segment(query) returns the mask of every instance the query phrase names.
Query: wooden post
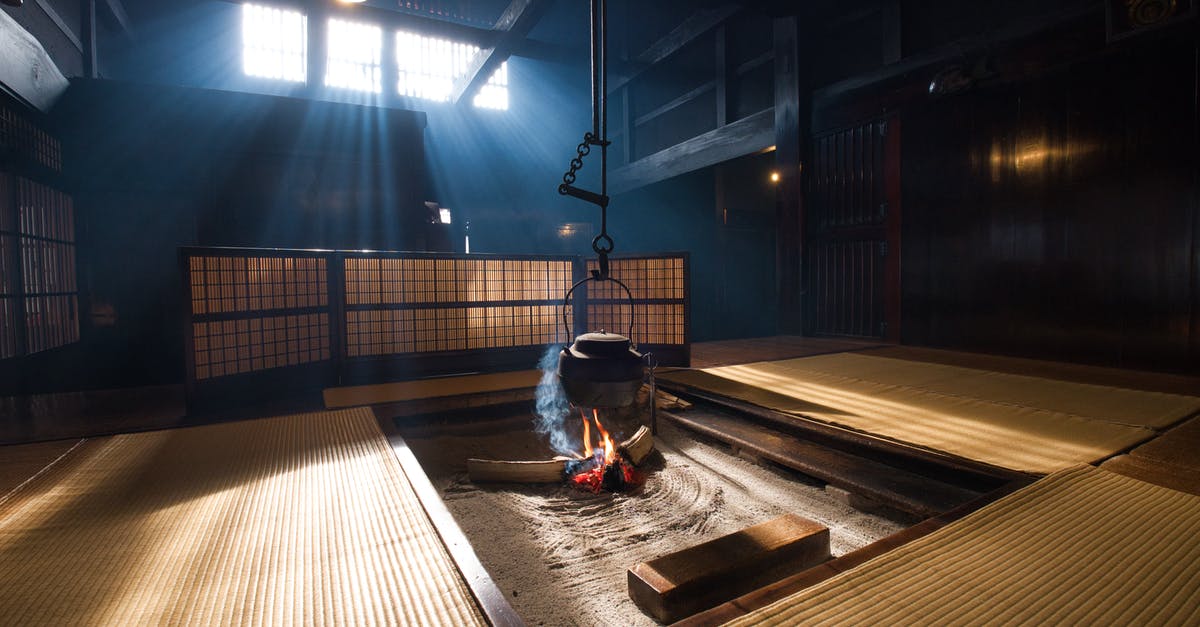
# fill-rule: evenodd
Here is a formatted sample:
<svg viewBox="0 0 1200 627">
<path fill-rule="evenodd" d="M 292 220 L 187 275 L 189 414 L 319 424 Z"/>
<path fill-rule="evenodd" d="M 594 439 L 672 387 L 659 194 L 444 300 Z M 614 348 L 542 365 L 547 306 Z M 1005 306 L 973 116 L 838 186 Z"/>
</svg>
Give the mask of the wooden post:
<svg viewBox="0 0 1200 627">
<path fill-rule="evenodd" d="M 96 36 L 96 0 L 81 0 L 81 47 L 84 77 L 95 78 L 99 77 Z"/>
<path fill-rule="evenodd" d="M 774 23 L 775 93 L 774 120 L 775 128 L 776 164 L 780 177 L 777 187 L 777 287 L 779 314 L 779 331 L 790 335 L 804 332 L 804 319 L 801 299 L 802 287 L 804 243 L 803 171 L 802 152 L 809 133 L 811 100 L 808 89 L 807 73 L 801 70 L 802 64 L 799 47 L 799 22 L 796 16 L 777 18 Z"/>
</svg>

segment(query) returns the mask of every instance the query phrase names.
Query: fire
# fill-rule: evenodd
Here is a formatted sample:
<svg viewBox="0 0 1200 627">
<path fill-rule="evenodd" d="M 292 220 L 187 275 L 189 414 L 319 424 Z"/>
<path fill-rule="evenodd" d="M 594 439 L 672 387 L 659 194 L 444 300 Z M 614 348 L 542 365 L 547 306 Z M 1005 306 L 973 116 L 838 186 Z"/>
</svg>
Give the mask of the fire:
<svg viewBox="0 0 1200 627">
<path fill-rule="evenodd" d="M 618 490 L 635 487 L 643 482 L 644 478 L 627 462 L 620 456 L 610 434 L 604 427 L 599 417 L 598 410 L 593 408 L 590 421 L 585 411 L 581 408 L 583 447 L 584 453 L 577 462 L 579 470 L 572 477 L 572 483 L 577 486 L 598 493 L 601 489 Z M 592 442 L 591 423 L 595 424 L 597 437 L 595 447 Z"/>
</svg>

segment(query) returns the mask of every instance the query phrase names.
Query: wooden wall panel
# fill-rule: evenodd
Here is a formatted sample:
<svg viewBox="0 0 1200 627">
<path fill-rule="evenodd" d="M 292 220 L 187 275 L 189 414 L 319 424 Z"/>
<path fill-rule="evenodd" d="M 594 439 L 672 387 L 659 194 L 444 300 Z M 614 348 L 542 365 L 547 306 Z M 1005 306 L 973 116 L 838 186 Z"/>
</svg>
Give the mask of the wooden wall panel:
<svg viewBox="0 0 1200 627">
<path fill-rule="evenodd" d="M 1196 39 L 1179 38 L 1120 48 L 1062 71 L 1016 82 L 996 84 L 910 108 L 905 116 L 903 191 L 905 202 L 903 277 L 904 342 L 909 343 L 1000 352 L 1130 367 L 1195 370 L 1200 362 L 1195 335 L 1200 274 L 1196 266 L 1197 176 Z"/>
</svg>

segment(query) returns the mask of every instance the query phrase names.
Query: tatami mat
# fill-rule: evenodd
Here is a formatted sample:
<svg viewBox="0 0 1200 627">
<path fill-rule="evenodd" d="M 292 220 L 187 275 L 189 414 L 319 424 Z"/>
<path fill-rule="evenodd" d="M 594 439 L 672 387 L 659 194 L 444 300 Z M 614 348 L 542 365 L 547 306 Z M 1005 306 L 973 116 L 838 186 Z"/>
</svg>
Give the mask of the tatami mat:
<svg viewBox="0 0 1200 627">
<path fill-rule="evenodd" d="M 0 446 L 0 502 L 4 499 L 11 491 L 46 469 L 82 443 L 82 440 L 75 439 L 27 444 Z"/>
<path fill-rule="evenodd" d="M 1083 465 L 1051 475 L 944 528 L 835 577 L 729 623 L 733 625 L 991 625 L 995 624 L 1148 625 L 1200 625 L 1200 544 L 1200 498 Z"/>
<path fill-rule="evenodd" d="M 938 364 L 845 353 L 787 360 L 666 373 L 661 378 L 784 412 L 803 416 L 925 448 L 1018 471 L 1044 474 L 1079 464 L 1099 461 L 1153 437 L 1154 431 L 1200 410 L 1200 397 L 1167 394 L 1044 379 Z"/>
<path fill-rule="evenodd" d="M 0 615 L 11 624 L 435 624 L 482 624 L 479 611 L 368 409 L 295 415 L 90 440 L 0 504 Z"/>
</svg>

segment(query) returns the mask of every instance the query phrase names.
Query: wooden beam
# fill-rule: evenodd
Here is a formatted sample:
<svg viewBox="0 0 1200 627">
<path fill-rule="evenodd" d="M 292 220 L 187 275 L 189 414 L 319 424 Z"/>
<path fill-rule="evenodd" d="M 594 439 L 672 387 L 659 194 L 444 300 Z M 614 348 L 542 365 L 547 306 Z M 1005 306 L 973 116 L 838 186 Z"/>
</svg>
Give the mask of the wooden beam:
<svg viewBox="0 0 1200 627">
<path fill-rule="evenodd" d="M 705 83 L 638 117 L 633 120 L 634 126 L 640 126 L 658 117 L 700 97 L 713 91 L 718 84 L 713 81 Z M 723 121 L 716 126 L 724 126 Z"/>
<path fill-rule="evenodd" d="M 0 11 L 0 50 L 5 51 L 0 56 L 0 89 L 4 89 L 22 101 L 45 113 L 70 85 L 40 43 L 6 12 Z"/>
<path fill-rule="evenodd" d="M 59 29 L 62 33 L 75 47 L 78 51 L 83 52 L 83 44 L 80 39 L 69 27 L 60 15 L 53 8 L 47 0 L 36 0 L 34 1 Z"/>
<path fill-rule="evenodd" d="M 113 19 L 121 33 L 132 40 L 133 34 L 133 28 L 126 11 L 121 0 L 103 0 L 103 7 L 107 10 L 107 14 Z"/>
<path fill-rule="evenodd" d="M 97 20 L 96 0 L 80 0 L 82 41 L 82 61 L 83 73 L 86 78 L 98 78 L 99 74 L 98 68 L 96 18 Z"/>
<path fill-rule="evenodd" d="M 549 4 L 549 0 L 512 0 L 493 28 L 497 35 L 495 40 L 490 46 L 484 47 L 478 52 L 468 65 L 467 72 L 455 82 L 451 90 L 451 101 L 456 104 L 460 103 L 466 95 L 476 93 L 510 55 L 512 50 L 523 41 L 539 20 L 542 14 Z"/>
<path fill-rule="evenodd" d="M 785 17 L 774 20 L 774 143 L 776 147 L 776 168 L 780 176 L 776 186 L 776 247 L 776 280 L 779 332 L 798 335 L 804 330 L 802 294 L 804 242 L 803 193 L 801 159 L 803 145 L 807 140 L 810 118 L 807 95 L 802 96 L 801 89 L 807 78 L 802 77 L 798 17 Z"/>
<path fill-rule="evenodd" d="M 767 109 L 645 157 L 613 171 L 609 183 L 610 192 L 614 194 L 629 191 L 659 181 L 735 158 L 764 150 L 773 145 L 775 140 L 774 120 L 775 115 L 772 109 Z"/>
<path fill-rule="evenodd" d="M 1063 24 L 1097 16 L 1103 10 L 1090 6 L 1064 11 L 1051 16 L 1025 19 L 1005 28 L 981 37 L 965 38 L 904 59 L 896 63 L 834 83 L 813 91 L 813 104 L 818 108 L 824 103 L 882 83 L 891 79 L 897 79 L 951 59 L 960 60 L 963 56 L 986 52 L 1004 43 L 1021 40 Z"/>
<path fill-rule="evenodd" d="M 610 82 L 609 93 L 614 92 L 645 70 L 669 56 L 722 23 L 742 9 L 738 4 L 724 4 L 713 8 L 701 10 L 691 16 L 665 36 L 657 41 L 633 59 L 625 74 Z"/>
<path fill-rule="evenodd" d="M 720 127 L 726 125 L 728 121 L 727 105 L 729 100 L 728 95 L 727 40 L 727 33 L 724 25 L 718 25 L 716 33 L 715 58 L 715 68 L 716 126 Z"/>
<path fill-rule="evenodd" d="M 884 0 L 881 6 L 882 35 L 881 40 L 882 48 L 881 52 L 883 65 L 888 65 L 898 62 L 902 59 L 902 29 L 901 4 L 900 0 Z"/>
</svg>

